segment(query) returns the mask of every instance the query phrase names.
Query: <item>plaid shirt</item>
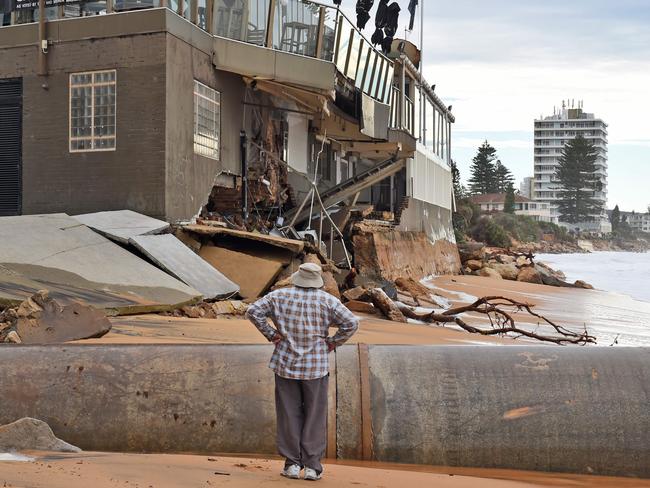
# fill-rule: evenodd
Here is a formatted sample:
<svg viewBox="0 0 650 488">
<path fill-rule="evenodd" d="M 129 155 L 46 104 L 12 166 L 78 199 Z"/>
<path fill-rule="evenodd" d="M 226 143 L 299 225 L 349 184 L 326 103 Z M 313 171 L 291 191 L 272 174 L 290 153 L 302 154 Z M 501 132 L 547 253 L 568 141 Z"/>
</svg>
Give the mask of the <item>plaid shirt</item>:
<svg viewBox="0 0 650 488">
<path fill-rule="evenodd" d="M 348 340 L 358 329 L 358 320 L 338 299 L 320 289 L 292 287 L 277 290 L 260 299 L 248 308 L 247 317 L 270 342 L 279 334 L 282 339 L 276 346 L 270 362 L 269 367 L 279 376 L 290 379 L 311 380 L 326 376 L 329 370 L 328 357 L 328 344 L 339 346 Z M 328 337 L 331 325 L 339 327 L 337 333 L 332 337 Z M 271 318 L 276 327 L 275 329 L 268 324 L 267 318 Z"/>
</svg>

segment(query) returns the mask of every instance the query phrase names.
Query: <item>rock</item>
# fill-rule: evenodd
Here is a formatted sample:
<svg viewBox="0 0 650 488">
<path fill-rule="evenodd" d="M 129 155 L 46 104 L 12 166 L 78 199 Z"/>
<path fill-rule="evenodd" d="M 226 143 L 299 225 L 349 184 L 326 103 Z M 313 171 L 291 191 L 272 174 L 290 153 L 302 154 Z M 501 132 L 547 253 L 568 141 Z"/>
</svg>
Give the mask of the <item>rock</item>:
<svg viewBox="0 0 650 488">
<path fill-rule="evenodd" d="M 458 249 L 460 256 L 461 262 L 465 263 L 466 261 L 471 260 L 477 260 L 482 261 L 485 256 L 485 246 L 481 243 L 466 243 L 458 245 Z"/>
<path fill-rule="evenodd" d="M 62 305 L 52 298 L 47 291 L 41 290 L 20 304 L 16 308 L 3 311 L 0 318 L 0 322 L 10 323 L 10 329 L 16 332 L 20 341 L 25 344 L 35 344 L 58 343 L 82 339 L 102 337 L 111 329 L 111 324 L 104 312 L 93 307 L 79 303 L 73 303 L 66 305 Z M 4 327 L 4 335 L 8 336 L 11 332 Z M 13 341 L 17 338 L 12 334 Z"/>
<path fill-rule="evenodd" d="M 69 444 L 57 438 L 52 431 L 48 424 L 40 420 L 27 417 L 6 425 L 0 426 L 0 452 L 34 450 L 62 452 L 71 452 L 76 453 L 82 451 L 77 447 Z"/>
<path fill-rule="evenodd" d="M 226 301 L 222 301 L 216 302 L 211 304 L 211 308 L 216 316 L 223 315 L 244 315 L 247 309 L 247 305 L 241 301 L 237 300 L 230 300 Z"/>
<path fill-rule="evenodd" d="M 23 342 L 22 341 L 17 333 L 17 332 L 12 330 L 8 333 L 6 337 L 5 342 L 10 343 L 20 344 Z"/>
<path fill-rule="evenodd" d="M 517 277 L 517 281 L 530 283 L 543 284 L 543 282 L 539 272 L 535 268 L 531 266 L 525 266 L 520 269 Z"/>
<path fill-rule="evenodd" d="M 494 269 L 492 268 L 486 267 L 481 269 L 477 272 L 479 277 L 480 276 L 497 279 L 502 279 L 502 277 L 500 273 Z"/>
<path fill-rule="evenodd" d="M 503 255 L 499 255 L 499 258 L 503 264 L 513 264 L 516 262 L 516 258 L 514 256 L 506 254 L 501 254 Z"/>
<path fill-rule="evenodd" d="M 550 286 L 563 287 L 571 287 L 574 286 L 564 281 L 553 274 L 551 269 L 546 266 L 543 266 L 539 264 L 535 264 L 535 270 L 539 273 L 542 280 L 543 284 Z"/>
<path fill-rule="evenodd" d="M 472 274 L 472 269 L 468 267 L 465 267 L 463 270 L 464 274 Z"/>
<path fill-rule="evenodd" d="M 399 291 L 398 290 L 397 297 L 397 301 L 404 304 L 412 307 L 416 307 L 419 306 L 418 302 L 409 294 L 403 293 Z"/>
<path fill-rule="evenodd" d="M 582 280 L 577 280 L 576 282 L 575 280 L 574 286 L 578 288 L 589 289 L 594 289 L 594 287 L 590 284 Z"/>
<path fill-rule="evenodd" d="M 184 306 L 181 310 L 186 317 L 191 318 L 200 318 L 205 315 L 205 313 L 200 307 L 196 306 Z"/>
<path fill-rule="evenodd" d="M 502 264 L 496 263 L 490 265 L 490 269 L 491 268 L 498 272 L 503 279 L 510 280 L 517 280 L 518 275 L 519 271 L 517 267 L 513 264 Z"/>
<path fill-rule="evenodd" d="M 347 290 L 342 293 L 343 298 L 348 301 L 362 301 L 366 302 L 370 300 L 369 294 L 367 289 L 358 285 L 357 287 Z"/>
<path fill-rule="evenodd" d="M 471 271 L 475 271 L 480 269 L 484 266 L 482 261 L 470 259 L 471 260 L 466 261 L 465 264 Z"/>
<path fill-rule="evenodd" d="M 371 304 L 366 302 L 352 300 L 345 303 L 345 306 L 350 310 L 354 312 L 361 313 L 372 314 L 376 314 L 378 310 Z"/>
</svg>

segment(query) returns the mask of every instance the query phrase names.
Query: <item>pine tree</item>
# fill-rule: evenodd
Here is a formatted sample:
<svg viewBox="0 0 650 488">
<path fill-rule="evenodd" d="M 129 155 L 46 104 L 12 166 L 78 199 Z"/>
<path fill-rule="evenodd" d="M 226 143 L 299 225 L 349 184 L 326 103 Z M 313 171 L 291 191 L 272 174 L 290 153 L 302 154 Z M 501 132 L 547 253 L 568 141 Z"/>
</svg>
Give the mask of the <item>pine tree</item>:
<svg viewBox="0 0 650 488">
<path fill-rule="evenodd" d="M 472 194 L 484 194 L 497 193 L 495 167 L 494 162 L 496 158 L 496 149 L 489 144 L 487 140 L 478 148 L 477 155 L 472 159 L 471 176 L 468 181 L 469 185 L 469 189 Z"/>
<path fill-rule="evenodd" d="M 495 193 L 505 193 L 508 189 L 508 187 L 514 185 L 514 178 L 511 172 L 506 166 L 502 164 L 500 160 L 497 160 L 495 166 L 495 174 L 496 186 Z"/>
<path fill-rule="evenodd" d="M 561 215 L 560 220 L 570 223 L 575 223 L 595 220 L 595 216 L 599 215 L 602 211 L 602 203 L 594 198 L 594 192 L 602 190 L 602 184 L 599 178 L 595 173 L 596 169 L 595 164 L 597 157 L 593 144 L 580 135 L 579 135 L 564 146 L 555 174 L 560 186 L 556 188 L 558 196 L 558 210 Z"/>
<path fill-rule="evenodd" d="M 461 179 L 460 172 L 455 161 L 451 159 L 451 169 L 453 188 L 454 193 L 456 200 L 460 199 L 465 198 L 466 194 L 466 189 L 462 184 Z"/>
<path fill-rule="evenodd" d="M 619 206 L 617 204 L 612 211 L 611 215 L 610 216 L 610 221 L 612 225 L 612 230 L 616 230 L 619 226 L 621 222 L 621 218 Z"/>
<path fill-rule="evenodd" d="M 504 206 L 504 212 L 506 213 L 515 214 L 515 189 L 511 181 L 506 188 L 506 192 Z"/>
</svg>

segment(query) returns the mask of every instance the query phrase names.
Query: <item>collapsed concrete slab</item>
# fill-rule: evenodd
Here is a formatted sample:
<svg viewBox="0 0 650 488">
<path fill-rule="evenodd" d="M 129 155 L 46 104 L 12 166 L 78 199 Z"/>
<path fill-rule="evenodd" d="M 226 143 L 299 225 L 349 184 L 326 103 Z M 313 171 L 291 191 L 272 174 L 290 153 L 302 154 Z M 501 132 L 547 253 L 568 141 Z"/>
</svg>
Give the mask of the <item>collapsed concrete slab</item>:
<svg viewBox="0 0 650 488">
<path fill-rule="evenodd" d="M 26 450 L 35 451 L 49 451 L 79 453 L 81 449 L 62 440 L 57 438 L 48 424 L 40 420 L 32 418 L 22 418 L 12 423 L 0 426 L 0 452 L 5 451 L 22 451 Z"/>
<path fill-rule="evenodd" d="M 183 229 L 197 234 L 211 236 L 227 236 L 241 239 L 257 241 L 266 244 L 288 250 L 295 254 L 302 252 L 305 246 L 303 241 L 252 232 L 241 231 L 237 230 L 220 227 L 204 225 L 186 225 Z"/>
<path fill-rule="evenodd" d="M 128 241 L 156 264 L 182 281 L 196 289 L 207 299 L 226 297 L 236 294 L 240 289 L 239 285 L 230 280 L 215 267 L 196 254 L 174 236 L 170 234 L 155 236 L 135 236 Z"/>
<path fill-rule="evenodd" d="M 224 248 L 213 246 L 203 246 L 198 254 L 208 263 L 221 271 L 228 277 L 239 284 L 241 296 L 246 299 L 257 298 L 266 292 L 273 283 L 283 268 L 283 263 L 274 260 L 262 258 Z"/>
<path fill-rule="evenodd" d="M 129 239 L 136 236 L 158 234 L 170 228 L 169 223 L 129 210 L 122 210 L 118 211 L 107 211 L 73 216 L 74 219 L 107 237 L 112 240 L 125 244 L 128 243 Z"/>
<path fill-rule="evenodd" d="M 110 331 L 111 324 L 104 312 L 89 306 L 79 303 L 72 303 L 68 305 L 61 305 L 49 295 L 47 291 L 40 291 L 14 308 L 7 309 L 0 313 L 0 342 L 16 342 L 26 344 L 60 343 L 69 341 L 101 337 Z M 17 334 L 18 341 L 12 334 Z"/>
<path fill-rule="evenodd" d="M 65 214 L 51 214 L 0 218 L 0 301 L 5 305 L 17 304 L 41 290 L 47 289 L 52 297 L 64 304 L 81 301 L 112 314 L 136 313 L 169 310 L 200 299 L 200 293 L 102 236 Z"/>
</svg>

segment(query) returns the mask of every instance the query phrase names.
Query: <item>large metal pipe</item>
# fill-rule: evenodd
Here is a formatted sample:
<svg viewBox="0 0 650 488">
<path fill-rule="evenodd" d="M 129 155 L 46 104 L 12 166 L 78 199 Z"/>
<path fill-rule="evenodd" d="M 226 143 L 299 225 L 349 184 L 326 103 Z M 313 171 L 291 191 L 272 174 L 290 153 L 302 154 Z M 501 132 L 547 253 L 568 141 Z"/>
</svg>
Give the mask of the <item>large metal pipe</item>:
<svg viewBox="0 0 650 488">
<path fill-rule="evenodd" d="M 638 348 L 593 348 L 529 346 L 499 347 L 477 346 L 362 346 L 345 346 L 331 356 L 330 455 L 345 458 L 437 465 L 490 467 L 650 477 L 650 349 Z M 267 367 L 271 346 L 251 345 L 63 345 L 59 346 L 0 346 L 0 424 L 30 415 L 48 422 L 58 436 L 87 450 L 216 453 L 274 453 L 273 375 Z"/>
</svg>

